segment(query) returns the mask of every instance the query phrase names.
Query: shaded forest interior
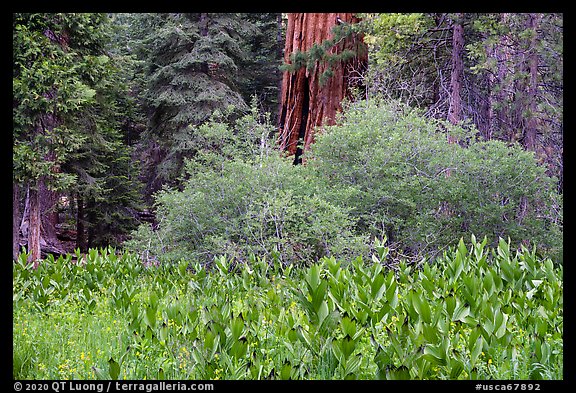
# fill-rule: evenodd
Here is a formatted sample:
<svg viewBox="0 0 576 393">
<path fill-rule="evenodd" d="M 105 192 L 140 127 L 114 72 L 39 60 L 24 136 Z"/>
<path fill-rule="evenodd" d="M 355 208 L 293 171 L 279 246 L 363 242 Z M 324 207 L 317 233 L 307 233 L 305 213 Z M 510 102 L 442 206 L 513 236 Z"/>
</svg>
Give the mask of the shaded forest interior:
<svg viewBox="0 0 576 393">
<path fill-rule="evenodd" d="M 158 214 L 160 195 L 173 195 L 166 191 L 185 192 L 199 172 L 214 170 L 222 157 L 229 161 L 263 155 L 265 145 L 270 144 L 277 155 L 289 156 L 292 164 L 306 163 L 307 155 L 323 127 L 337 126 L 338 116 L 355 102 L 398 102 L 417 111 L 432 124 L 446 130 L 446 140 L 466 147 L 474 141 L 505 143 L 511 149 L 530 153 L 554 186 L 537 190 L 542 200 L 563 198 L 563 14 L 457 13 L 365 14 L 341 13 L 193 13 L 113 14 L 19 13 L 13 15 L 13 258 L 26 246 L 34 262 L 50 253 L 57 255 L 109 246 L 122 247 L 143 225 L 155 230 L 162 224 Z M 511 231 L 524 241 L 526 225 L 561 226 L 562 204 L 507 197 L 494 192 L 502 222 L 494 223 L 501 235 L 510 221 L 517 224 Z M 384 205 L 389 196 L 383 192 L 366 211 L 384 215 L 377 227 L 391 239 L 406 228 L 403 221 L 415 204 L 404 197 Z M 457 216 L 458 202 L 449 208 L 441 195 L 430 210 L 447 221 Z M 244 238 L 224 239 L 216 235 L 209 241 L 226 243 L 232 248 Z M 357 215 L 353 230 L 367 230 L 366 217 Z M 453 227 L 463 231 L 473 224 L 463 219 Z M 315 244 L 315 255 L 325 252 L 325 244 Z M 281 245 L 297 251 L 302 245 Z M 544 204 L 555 216 L 542 213 Z M 404 244 L 402 251 L 408 253 L 412 246 Z M 376 234 L 376 224 L 366 232 Z M 397 217 L 391 214 L 401 204 Z M 274 204 L 263 204 L 273 212 Z M 343 160 L 356 152 L 347 151 Z"/>
</svg>

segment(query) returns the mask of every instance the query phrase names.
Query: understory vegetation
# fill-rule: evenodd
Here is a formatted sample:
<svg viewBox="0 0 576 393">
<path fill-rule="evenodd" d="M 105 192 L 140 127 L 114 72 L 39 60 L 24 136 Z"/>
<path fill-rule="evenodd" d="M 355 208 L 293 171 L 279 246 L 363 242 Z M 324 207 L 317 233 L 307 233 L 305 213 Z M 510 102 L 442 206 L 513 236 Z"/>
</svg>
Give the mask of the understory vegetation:
<svg viewBox="0 0 576 393">
<path fill-rule="evenodd" d="M 178 263 L 145 267 L 136 254 L 116 252 L 112 249 L 94 249 L 74 262 L 71 256 L 48 259 L 35 270 L 28 262 L 24 252 L 13 266 L 14 339 L 13 375 L 15 379 L 563 379 L 563 268 L 524 247 L 515 252 L 502 238 L 494 249 L 472 237 L 468 247 L 462 239 L 435 260 L 409 265 L 403 261 L 393 268 L 385 268 L 389 250 L 384 240 L 376 242 L 371 260 L 324 257 L 304 269 L 284 264 L 277 256 L 269 259 L 252 256 L 245 262 L 223 256 L 216 258 L 210 268 L 183 260 Z"/>
<path fill-rule="evenodd" d="M 347 108 L 336 126 L 326 127 L 304 157 L 305 165 L 294 166 L 291 159 L 282 157 L 270 136 L 275 131 L 272 126 L 258 121 L 258 112 L 254 110 L 231 126 L 216 119 L 203 125 L 195 135 L 202 135 L 202 140 L 197 140 L 198 152 L 188 163 L 182 187 L 165 189 L 156 196 L 156 227 L 146 223 L 137 230 L 125 247 L 140 254 L 143 260 L 176 263 L 183 258 L 209 265 L 216 256 L 225 255 L 244 262 L 252 253 L 262 258 L 276 255 L 284 263 L 308 264 L 327 256 L 350 259 L 360 256 L 368 259 L 374 238 L 386 236 L 396 262 L 403 258 L 414 262 L 426 257 L 432 259 L 446 247 L 471 233 L 488 235 L 494 247 L 496 239 L 509 237 L 514 245 L 536 246 L 539 253 L 562 263 L 562 199 L 555 189 L 555 182 L 537 162 L 533 153 L 503 142 L 476 140 L 477 131 L 472 127 L 458 126 L 424 117 L 419 111 L 397 102 L 373 100 L 354 102 Z M 460 143 L 446 143 L 447 134 L 457 137 Z"/>
<path fill-rule="evenodd" d="M 425 119 L 417 111 L 399 103 L 370 101 L 349 106 L 336 126 L 326 127 L 298 167 L 279 153 L 270 137 L 271 126 L 254 110 L 229 125 L 217 114 L 195 132 L 198 153 L 187 161 L 181 187 L 165 188 L 156 195 L 156 224 L 140 226 L 122 250 L 104 248 L 46 259 L 35 269 L 24 251 L 13 265 L 14 379 L 546 379 L 563 379 L 562 205 L 551 180 L 536 162 L 533 154 L 497 141 L 475 141 L 474 130 Z M 461 143 L 446 144 L 446 133 L 457 134 Z M 487 234 L 478 242 L 472 233 Z"/>
</svg>

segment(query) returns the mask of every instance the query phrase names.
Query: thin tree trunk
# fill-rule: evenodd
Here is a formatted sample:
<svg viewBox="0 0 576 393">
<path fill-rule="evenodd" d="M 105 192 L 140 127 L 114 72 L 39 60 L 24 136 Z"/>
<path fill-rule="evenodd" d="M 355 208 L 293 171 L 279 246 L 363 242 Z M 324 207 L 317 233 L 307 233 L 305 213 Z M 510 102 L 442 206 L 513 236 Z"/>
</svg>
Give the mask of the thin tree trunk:
<svg viewBox="0 0 576 393">
<path fill-rule="evenodd" d="M 88 225 L 86 229 L 87 235 L 86 249 L 94 247 L 95 239 L 95 233 L 94 226 L 96 221 L 94 215 L 93 211 L 94 207 L 94 201 L 87 200 L 84 207 L 86 211 L 84 215 L 87 219 Z"/>
<path fill-rule="evenodd" d="M 450 84 L 450 102 L 448 114 L 448 119 L 452 124 L 456 124 L 462 120 L 462 110 L 461 95 L 463 75 L 464 70 L 463 65 L 464 35 L 462 21 L 464 16 L 460 12 L 457 16 L 453 24 L 452 60 L 452 66 Z M 456 141 L 450 134 L 448 137 L 449 142 L 452 143 Z"/>
<path fill-rule="evenodd" d="M 527 29 L 531 31 L 532 33 L 530 41 L 530 46 L 528 50 L 528 67 L 529 77 L 527 93 L 527 100 L 528 116 L 526 123 L 526 127 L 524 132 L 523 145 L 527 150 L 535 151 L 538 125 L 538 120 L 536 114 L 537 107 L 538 83 L 538 54 L 536 49 L 538 34 L 537 36 L 537 31 L 540 18 L 540 15 L 532 12 L 528 17 Z"/>
<path fill-rule="evenodd" d="M 29 187 L 29 209 L 28 244 L 29 260 L 34 263 L 34 267 L 37 266 L 41 257 L 41 245 L 40 247 L 41 229 L 40 198 L 36 185 Z"/>
<path fill-rule="evenodd" d="M 13 259 L 16 260 L 18 259 L 19 250 L 20 230 L 20 189 L 19 184 L 13 183 L 13 234 Z"/>
<path fill-rule="evenodd" d="M 496 124 L 496 114 L 494 109 L 495 103 L 494 88 L 495 90 L 495 78 L 493 73 L 488 72 L 486 77 L 487 91 L 485 116 L 486 116 L 485 126 L 483 135 L 484 135 L 485 140 L 491 140 L 493 136 Z"/>
<path fill-rule="evenodd" d="M 283 43 L 283 33 L 282 35 L 283 27 L 283 20 L 282 13 L 277 14 L 277 38 L 278 58 L 281 59 L 284 57 L 284 51 L 282 43 Z M 277 95 L 278 105 L 278 113 L 282 112 L 281 111 L 282 103 L 282 78 L 278 78 L 278 91 Z M 277 127 L 281 127 L 280 120 L 280 116 L 277 116 Z M 277 70 L 278 74 L 280 71 L 278 68 Z"/>
<path fill-rule="evenodd" d="M 511 107 L 513 100 L 512 89 L 512 81 L 510 77 L 514 72 L 511 62 L 510 39 L 509 35 L 506 33 L 501 36 L 495 49 L 495 57 L 497 61 L 497 67 L 496 84 L 498 88 L 498 92 L 495 97 L 498 108 L 495 112 L 495 129 L 499 131 L 498 137 L 505 140 L 512 141 L 514 132 L 512 125 L 511 114 Z M 502 13 L 500 16 L 500 24 L 506 27 L 510 22 L 510 14 Z"/>
<path fill-rule="evenodd" d="M 540 15 L 535 13 L 529 13 L 526 27 L 531 33 L 529 44 L 526 53 L 523 57 L 525 60 L 529 77 L 527 82 L 525 98 L 522 113 L 523 119 L 525 126 L 522 141 L 523 146 L 526 150 L 537 151 L 537 142 L 538 120 L 536 114 L 537 107 L 538 81 L 538 54 L 536 48 L 538 35 L 537 31 L 540 18 Z M 522 196 L 520 202 L 517 217 L 518 224 L 521 225 L 529 211 L 529 204 L 526 196 Z"/>
<path fill-rule="evenodd" d="M 79 248 L 81 252 L 87 252 L 86 241 L 84 222 L 85 218 L 84 211 L 84 204 L 83 199 L 78 192 L 76 197 L 77 207 L 76 230 L 76 247 Z"/>
<path fill-rule="evenodd" d="M 24 206 L 24 212 L 23 212 L 19 230 L 23 237 L 26 238 L 28 237 L 29 215 L 29 186 L 27 183 L 26 188 L 26 194 Z"/>
<path fill-rule="evenodd" d="M 58 195 L 55 191 L 50 190 L 47 186 L 45 177 L 40 177 L 29 188 L 29 209 L 28 232 L 28 247 L 30 251 L 32 260 L 36 267 L 41 257 L 41 247 L 45 247 L 58 253 L 63 253 L 61 246 L 56 234 L 56 225 L 58 222 L 58 217 L 56 207 Z M 40 116 L 34 132 L 38 135 L 44 135 L 48 129 L 51 133 L 60 121 L 54 113 L 47 113 Z M 56 152 L 50 151 L 43 157 L 45 161 L 54 163 L 52 170 L 53 173 L 58 173 L 60 169 L 56 163 Z M 57 93 L 53 92 L 47 98 L 52 98 Z"/>
<path fill-rule="evenodd" d="M 464 39 L 463 25 L 462 24 L 464 16 L 462 13 L 458 13 L 453 23 L 452 60 L 452 65 L 450 83 L 450 100 L 448 112 L 448 121 L 453 124 L 456 124 L 462 120 L 462 112 L 461 95 L 463 75 L 463 61 Z M 457 139 L 449 133 L 447 137 L 449 143 L 456 143 Z M 451 176 L 451 171 L 449 167 L 445 173 L 446 178 Z M 447 205 L 443 210 L 448 211 Z"/>
</svg>

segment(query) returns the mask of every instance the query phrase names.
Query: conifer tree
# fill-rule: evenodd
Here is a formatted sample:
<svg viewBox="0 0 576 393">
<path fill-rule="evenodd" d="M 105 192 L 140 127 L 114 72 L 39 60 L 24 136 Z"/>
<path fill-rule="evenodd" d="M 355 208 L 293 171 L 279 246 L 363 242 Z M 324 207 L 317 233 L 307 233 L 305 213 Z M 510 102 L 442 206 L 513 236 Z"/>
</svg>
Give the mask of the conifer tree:
<svg viewBox="0 0 576 393">
<path fill-rule="evenodd" d="M 248 109 L 237 83 L 239 73 L 238 64 L 245 56 L 245 38 L 253 33 L 255 26 L 242 20 L 240 14 L 223 14 L 193 13 L 189 14 L 150 14 L 141 16 L 142 36 L 137 44 L 140 58 L 146 64 L 143 71 L 146 81 L 143 97 L 148 119 L 147 129 L 142 138 L 148 166 L 143 171 L 150 174 L 147 179 L 148 194 L 159 189 L 162 184 L 176 184 L 182 168 L 184 158 L 194 153 L 194 127 L 206 121 L 214 114 L 233 115 Z"/>
<path fill-rule="evenodd" d="M 30 259 L 35 262 L 41 258 L 40 246 L 59 253 L 65 252 L 56 236 L 56 227 L 59 223 L 58 203 L 64 195 L 68 204 L 72 198 L 92 203 L 96 214 L 91 222 L 78 214 L 78 224 L 91 226 L 101 213 L 99 201 L 106 200 L 108 207 L 117 212 L 122 211 L 118 203 L 128 206 L 135 203 L 136 195 L 125 190 L 137 189 L 132 165 L 116 165 L 128 154 L 119 127 L 122 111 L 116 105 L 121 87 L 113 60 L 106 51 L 108 18 L 103 14 L 15 14 L 13 23 L 14 63 L 13 93 L 14 143 L 13 176 L 15 189 L 26 189 L 22 233 L 27 234 Z M 109 178 L 122 178 L 123 187 L 111 187 Z M 21 228 L 16 227 L 20 217 L 20 210 L 15 208 L 14 231 L 19 234 Z M 23 195 L 16 195 L 15 207 L 19 207 Z M 83 213 L 84 202 L 78 210 Z M 18 242 L 18 235 L 12 240 Z M 82 237 L 83 229 L 78 235 Z"/>
</svg>

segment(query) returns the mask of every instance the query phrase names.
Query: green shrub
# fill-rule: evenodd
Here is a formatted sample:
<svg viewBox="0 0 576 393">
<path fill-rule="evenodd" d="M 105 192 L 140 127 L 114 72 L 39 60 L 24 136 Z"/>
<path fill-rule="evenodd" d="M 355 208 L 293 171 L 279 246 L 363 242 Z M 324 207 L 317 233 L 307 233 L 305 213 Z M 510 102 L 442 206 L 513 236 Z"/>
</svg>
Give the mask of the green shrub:
<svg viewBox="0 0 576 393">
<path fill-rule="evenodd" d="M 230 126 L 215 120 L 205 124 L 196 133 L 196 154 L 187 163 L 185 180 L 179 189 L 166 189 L 156 195 L 158 228 L 140 227 L 126 247 L 139 252 L 144 258 L 171 261 L 193 257 L 209 263 L 216 255 L 226 254 L 238 260 L 245 260 L 251 254 L 262 256 L 280 255 L 283 263 L 316 261 L 326 255 L 368 257 L 375 239 L 385 235 L 399 259 L 408 257 L 416 261 L 425 256 L 432 258 L 448 245 L 472 233 L 486 234 L 492 239 L 509 237 L 514 245 L 536 245 L 539 251 L 561 263 L 562 247 L 562 202 L 544 168 L 537 164 L 533 153 L 496 141 L 476 141 L 476 130 L 422 117 L 416 110 L 394 102 L 361 101 L 346 109 L 338 125 L 325 128 L 305 156 L 306 165 L 294 166 L 269 142 L 274 128 L 256 121 L 257 113 L 250 114 Z M 447 133 L 456 136 L 461 143 L 448 144 Z"/>
<path fill-rule="evenodd" d="M 255 128 L 254 121 L 245 120 L 236 124 L 236 130 L 221 123 L 211 123 L 203 126 L 204 138 L 226 143 L 203 143 L 208 147 L 188 162 L 186 179 L 181 189 L 166 189 L 156 195 L 156 212 L 159 225 L 155 232 L 148 226 L 140 227 L 125 245 L 128 249 L 136 250 L 146 259 L 157 259 L 163 261 L 177 261 L 183 258 L 196 258 L 204 263 L 210 263 L 216 256 L 225 254 L 239 261 L 245 261 L 251 254 L 271 257 L 274 253 L 283 263 L 315 261 L 326 255 L 343 256 L 361 254 L 367 251 L 366 240 L 350 232 L 353 223 L 348 216 L 347 210 L 322 199 L 316 185 L 310 181 L 310 173 L 304 167 L 294 167 L 290 160 L 281 157 L 277 149 L 270 148 L 268 138 L 262 137 L 254 152 L 254 144 L 243 142 L 235 144 L 238 135 L 244 135 Z"/>
<path fill-rule="evenodd" d="M 384 232 L 390 241 L 410 255 L 430 254 L 470 233 L 488 234 L 491 238 L 510 237 L 515 245 L 521 242 L 535 244 L 560 261 L 562 241 L 562 216 L 561 197 L 554 192 L 553 179 L 546 176 L 544 168 L 538 165 L 532 152 L 523 151 L 518 145 L 510 146 L 498 141 L 476 141 L 474 129 L 453 126 L 448 123 L 425 118 L 412 108 L 393 102 L 384 103 L 373 100 L 357 102 L 348 108 L 336 126 L 328 127 L 318 136 L 307 156 L 308 165 L 314 168 L 313 172 L 326 200 L 350 211 L 357 232 L 377 236 Z M 460 143 L 447 144 L 447 133 L 457 136 Z"/>
</svg>

